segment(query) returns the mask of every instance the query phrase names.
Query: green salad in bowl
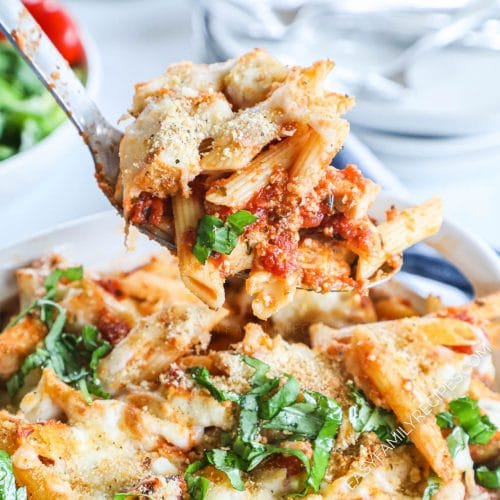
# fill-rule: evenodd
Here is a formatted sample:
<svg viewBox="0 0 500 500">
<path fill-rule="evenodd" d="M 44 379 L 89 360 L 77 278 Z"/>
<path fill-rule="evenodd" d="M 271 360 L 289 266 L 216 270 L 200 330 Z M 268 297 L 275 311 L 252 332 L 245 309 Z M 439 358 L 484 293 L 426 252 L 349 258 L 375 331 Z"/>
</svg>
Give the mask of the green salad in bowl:
<svg viewBox="0 0 500 500">
<path fill-rule="evenodd" d="M 65 114 L 50 94 L 43 86 L 26 63 L 7 42 L 3 41 L 0 45 L 0 161 L 8 158 L 21 151 L 27 150 L 51 133 L 65 118 Z"/>
<path fill-rule="evenodd" d="M 45 89 L 29 66 L 0 33 L 0 168 L 1 162 L 29 149 L 49 135 L 65 120 L 65 115 L 49 92 Z M 80 32 L 75 22 L 62 6 L 52 0 L 23 0 L 24 4 L 63 56 L 83 81 L 85 77 L 88 60 L 87 48 L 82 41 Z"/>
</svg>

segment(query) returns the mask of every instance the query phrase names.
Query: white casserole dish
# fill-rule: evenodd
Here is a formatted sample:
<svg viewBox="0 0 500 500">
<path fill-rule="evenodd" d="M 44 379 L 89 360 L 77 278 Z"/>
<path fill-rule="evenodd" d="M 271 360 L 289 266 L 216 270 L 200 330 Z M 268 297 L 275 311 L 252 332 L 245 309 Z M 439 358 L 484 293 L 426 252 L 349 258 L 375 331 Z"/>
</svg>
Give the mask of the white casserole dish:
<svg viewBox="0 0 500 500">
<path fill-rule="evenodd" d="M 25 241 L 0 250 L 0 307 L 16 294 L 16 286 L 14 275 L 16 269 L 39 257 L 53 253 L 63 254 L 70 262 L 96 270 L 107 270 L 129 268 L 141 263 L 150 255 L 159 251 L 161 247 L 133 229 L 126 248 L 122 219 L 114 211 L 107 211 L 67 223 L 33 237 Z M 426 242 L 458 268 L 470 280 L 475 292 L 475 296 L 480 296 L 500 290 L 500 259 L 488 245 L 478 238 L 449 221 L 445 221 L 440 233 Z M 402 277 L 401 281 L 405 285 L 397 287 L 415 297 L 428 294 L 441 295 L 446 305 L 457 305 L 467 299 L 459 292 L 450 293 L 444 285 L 428 280 L 419 280 L 416 287 L 411 284 L 416 282 Z M 379 220 L 384 220 L 384 211 L 393 205 L 401 209 L 410 204 L 402 198 L 390 193 L 382 193 L 376 201 L 372 214 Z M 495 355 L 497 370 L 497 382 L 500 382 L 500 350 Z M 414 289 L 408 291 L 408 286 Z"/>
</svg>

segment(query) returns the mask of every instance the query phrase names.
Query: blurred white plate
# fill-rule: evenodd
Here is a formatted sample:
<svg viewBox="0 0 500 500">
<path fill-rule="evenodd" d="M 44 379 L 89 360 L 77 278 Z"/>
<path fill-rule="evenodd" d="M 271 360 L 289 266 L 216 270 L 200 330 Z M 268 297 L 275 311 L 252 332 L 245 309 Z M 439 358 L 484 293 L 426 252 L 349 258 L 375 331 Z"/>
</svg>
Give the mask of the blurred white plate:
<svg viewBox="0 0 500 500">
<path fill-rule="evenodd" d="M 463 154 L 473 153 L 477 155 L 493 153 L 500 155 L 500 131 L 486 134 L 452 137 L 432 137 L 400 135 L 362 127 L 354 127 L 354 131 L 358 137 L 373 150 L 383 154 L 398 155 L 402 157 L 433 158 L 448 158 Z"/>
<path fill-rule="evenodd" d="M 427 55 L 415 63 L 409 72 L 409 81 L 412 92 L 406 100 L 391 102 L 379 102 L 363 100 L 361 95 L 357 100 L 357 104 L 348 114 L 348 119 L 354 124 L 370 128 L 402 134 L 435 135 L 448 136 L 489 133 L 500 130 L 500 100 L 497 95 L 500 84 L 500 51 L 460 48 L 450 47 Z"/>
</svg>

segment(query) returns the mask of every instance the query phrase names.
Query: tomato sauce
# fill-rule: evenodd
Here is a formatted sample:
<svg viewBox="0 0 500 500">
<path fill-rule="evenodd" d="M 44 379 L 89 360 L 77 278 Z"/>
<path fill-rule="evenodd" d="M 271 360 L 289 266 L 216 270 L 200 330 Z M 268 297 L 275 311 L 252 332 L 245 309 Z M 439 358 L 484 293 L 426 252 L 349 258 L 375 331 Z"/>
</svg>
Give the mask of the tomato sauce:
<svg viewBox="0 0 500 500">
<path fill-rule="evenodd" d="M 125 295 L 121 287 L 120 281 L 116 279 L 112 278 L 106 278 L 104 279 L 97 280 L 97 283 L 105 290 L 119 300 L 124 298 Z"/>
<path fill-rule="evenodd" d="M 131 211 L 130 220 L 133 224 L 141 225 L 147 223 L 159 226 L 165 211 L 165 200 L 146 192 L 142 192 L 134 203 Z"/>
<path fill-rule="evenodd" d="M 351 242 L 356 248 L 369 248 L 371 239 L 371 231 L 365 226 L 359 223 L 359 221 L 347 218 L 344 214 L 338 213 L 326 218 L 322 227 L 330 229 L 334 238 Z"/>
<path fill-rule="evenodd" d="M 116 345 L 121 340 L 127 336 L 130 330 L 129 324 L 123 319 L 107 311 L 103 311 L 98 320 L 96 325 L 103 338 L 109 341 L 112 345 Z"/>
</svg>

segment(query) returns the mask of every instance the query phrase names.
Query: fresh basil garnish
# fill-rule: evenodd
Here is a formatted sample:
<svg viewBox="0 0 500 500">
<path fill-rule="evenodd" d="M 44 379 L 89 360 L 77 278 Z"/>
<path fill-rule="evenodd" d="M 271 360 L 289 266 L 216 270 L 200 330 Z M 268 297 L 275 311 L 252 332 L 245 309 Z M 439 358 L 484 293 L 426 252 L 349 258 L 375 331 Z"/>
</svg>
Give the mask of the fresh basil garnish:
<svg viewBox="0 0 500 500">
<path fill-rule="evenodd" d="M 34 301 L 22 311 L 7 324 L 7 328 L 13 326 L 26 316 L 33 310 L 39 306 L 41 309 L 42 320 L 44 320 L 46 313 L 44 301 L 50 301 L 55 297 L 57 290 L 57 285 L 62 277 L 66 278 L 69 281 L 81 280 L 83 276 L 83 268 L 79 266 L 70 268 L 62 269 L 56 268 L 48 275 L 44 281 L 44 284 L 46 292 L 44 296 Z"/>
<path fill-rule="evenodd" d="M 329 461 L 334 439 L 342 419 L 341 408 L 335 401 L 319 393 L 311 391 L 301 391 L 298 381 L 294 377 L 288 376 L 286 382 L 280 386 L 281 379 L 277 377 L 268 377 L 269 366 L 261 361 L 247 356 L 241 356 L 242 361 L 254 369 L 254 373 L 248 378 L 250 387 L 243 395 L 218 388 L 213 382 L 207 369 L 203 367 L 192 368 L 190 372 L 195 381 L 204 387 L 219 401 L 231 401 L 237 404 L 239 412 L 238 426 L 232 438 L 224 440 L 227 448 L 206 451 L 202 459 L 190 465 L 185 476 L 191 498 L 203 499 L 208 488 L 208 480 L 193 474 L 210 465 L 225 473 L 235 489 L 243 490 L 245 486 L 240 473 L 251 471 L 269 457 L 277 454 L 294 456 L 303 464 L 306 475 L 304 487 L 298 495 L 305 494 L 310 489 L 317 492 L 324 477 Z M 302 450 L 283 447 L 279 443 L 292 438 L 311 440 L 313 447 L 313 455 L 310 461 Z M 262 442 L 261 429 L 266 429 L 274 432 L 266 437 L 266 442 Z"/>
<path fill-rule="evenodd" d="M 189 371 L 193 379 L 200 385 L 206 388 L 210 393 L 213 397 L 219 401 L 231 401 L 239 403 L 240 396 L 232 391 L 227 391 L 220 389 L 213 383 L 211 379 L 210 374 L 206 367 L 192 367 Z"/>
<path fill-rule="evenodd" d="M 481 415 L 478 402 L 467 396 L 453 400 L 449 404 L 449 411 L 455 418 L 457 422 L 465 431 L 468 434 L 470 443 L 479 444 L 487 444 L 497 429 L 495 425 L 490 420 L 487 415 Z"/>
<path fill-rule="evenodd" d="M 431 500 L 431 499 L 438 491 L 440 487 L 441 483 L 441 481 L 437 475 L 432 473 L 429 476 L 426 488 L 425 489 L 422 498 L 422 500 Z"/>
<path fill-rule="evenodd" d="M 196 234 L 196 239 L 192 251 L 200 263 L 204 264 L 210 256 L 212 252 L 216 252 L 227 255 L 231 253 L 236 246 L 239 237 L 244 231 L 246 227 L 256 221 L 257 217 L 245 210 L 241 210 L 230 215 L 225 222 L 215 216 L 209 215 L 204 215 L 199 222 Z"/>
<path fill-rule="evenodd" d="M 241 491 L 246 489 L 241 477 L 241 471 L 244 466 L 239 456 L 235 452 L 219 449 L 215 449 L 205 453 L 205 458 L 208 463 L 212 465 L 218 470 L 225 473 L 231 484 L 236 490 Z"/>
<path fill-rule="evenodd" d="M 5 500 L 27 500 L 27 492 L 25 487 L 16 488 L 16 484 L 10 455 L 5 450 L 0 450 L 0 499 Z"/>
<path fill-rule="evenodd" d="M 194 476 L 194 474 L 204 468 L 208 463 L 204 460 L 199 460 L 190 464 L 187 468 L 185 472 L 184 477 L 188 490 L 190 500 L 203 500 L 205 497 L 209 487 L 210 481 L 206 478 L 202 476 Z"/>
<path fill-rule="evenodd" d="M 96 327 L 92 325 L 84 326 L 79 336 L 64 332 L 66 320 L 66 311 L 60 304 L 54 301 L 57 291 L 57 285 L 62 278 L 72 281 L 82 279 L 84 270 L 80 267 L 62 269 L 55 269 L 44 281 L 46 292 L 45 296 L 36 300 L 15 319 L 14 324 L 27 314 L 36 308 L 40 308 L 40 318 L 46 326 L 48 331 L 42 346 L 25 358 L 18 371 L 10 377 L 6 384 L 9 395 L 13 399 L 24 383 L 26 376 L 32 371 L 38 368 L 51 367 L 61 380 L 79 389 L 87 401 L 91 402 L 90 393 L 105 398 L 110 397 L 103 389 L 97 375 L 97 367 L 99 360 L 105 356 L 111 349 L 110 343 L 102 339 Z"/>
<path fill-rule="evenodd" d="M 484 487 L 490 489 L 500 489 L 500 466 L 495 469 L 491 470 L 484 465 L 482 465 L 476 469 L 475 474 L 477 482 Z"/>
<path fill-rule="evenodd" d="M 230 215 L 229 215 L 226 222 L 234 233 L 239 236 L 244 232 L 246 227 L 256 221 L 259 218 L 250 212 L 246 210 L 240 210 Z"/>
<path fill-rule="evenodd" d="M 450 412 L 446 411 L 440 413 L 436 415 L 436 422 L 440 428 L 444 429 L 448 428 L 452 428 L 455 426 L 453 416 Z"/>
<path fill-rule="evenodd" d="M 272 396 L 268 400 L 263 401 L 261 411 L 261 417 L 264 419 L 271 419 L 277 415 L 284 407 L 291 405 L 297 400 L 300 392 L 300 387 L 296 377 L 289 377 L 286 383 Z"/>
<path fill-rule="evenodd" d="M 356 432 L 374 432 L 380 440 L 385 441 L 391 440 L 399 444 L 407 443 L 407 439 L 402 438 L 400 434 L 395 432 L 398 428 L 398 422 L 393 412 L 373 406 L 368 400 L 360 389 L 354 386 L 353 382 L 349 382 L 351 390 L 351 396 L 356 404 L 349 408 L 349 419 L 353 427 Z"/>
<path fill-rule="evenodd" d="M 470 454 L 469 445 L 469 436 L 461 426 L 456 426 L 446 438 L 447 445 L 455 465 L 459 469 L 464 471 L 473 468 L 473 462 Z"/>
<path fill-rule="evenodd" d="M 333 447 L 333 441 L 342 420 L 342 411 L 339 405 L 334 401 L 319 393 L 314 392 L 310 392 L 316 400 L 318 407 L 318 413 L 323 417 L 323 423 L 321 428 L 313 443 L 313 454 L 311 471 L 307 479 L 306 484 L 312 488 L 314 492 L 318 492 L 322 480 L 326 472 L 329 461 L 331 451 Z"/>
</svg>

